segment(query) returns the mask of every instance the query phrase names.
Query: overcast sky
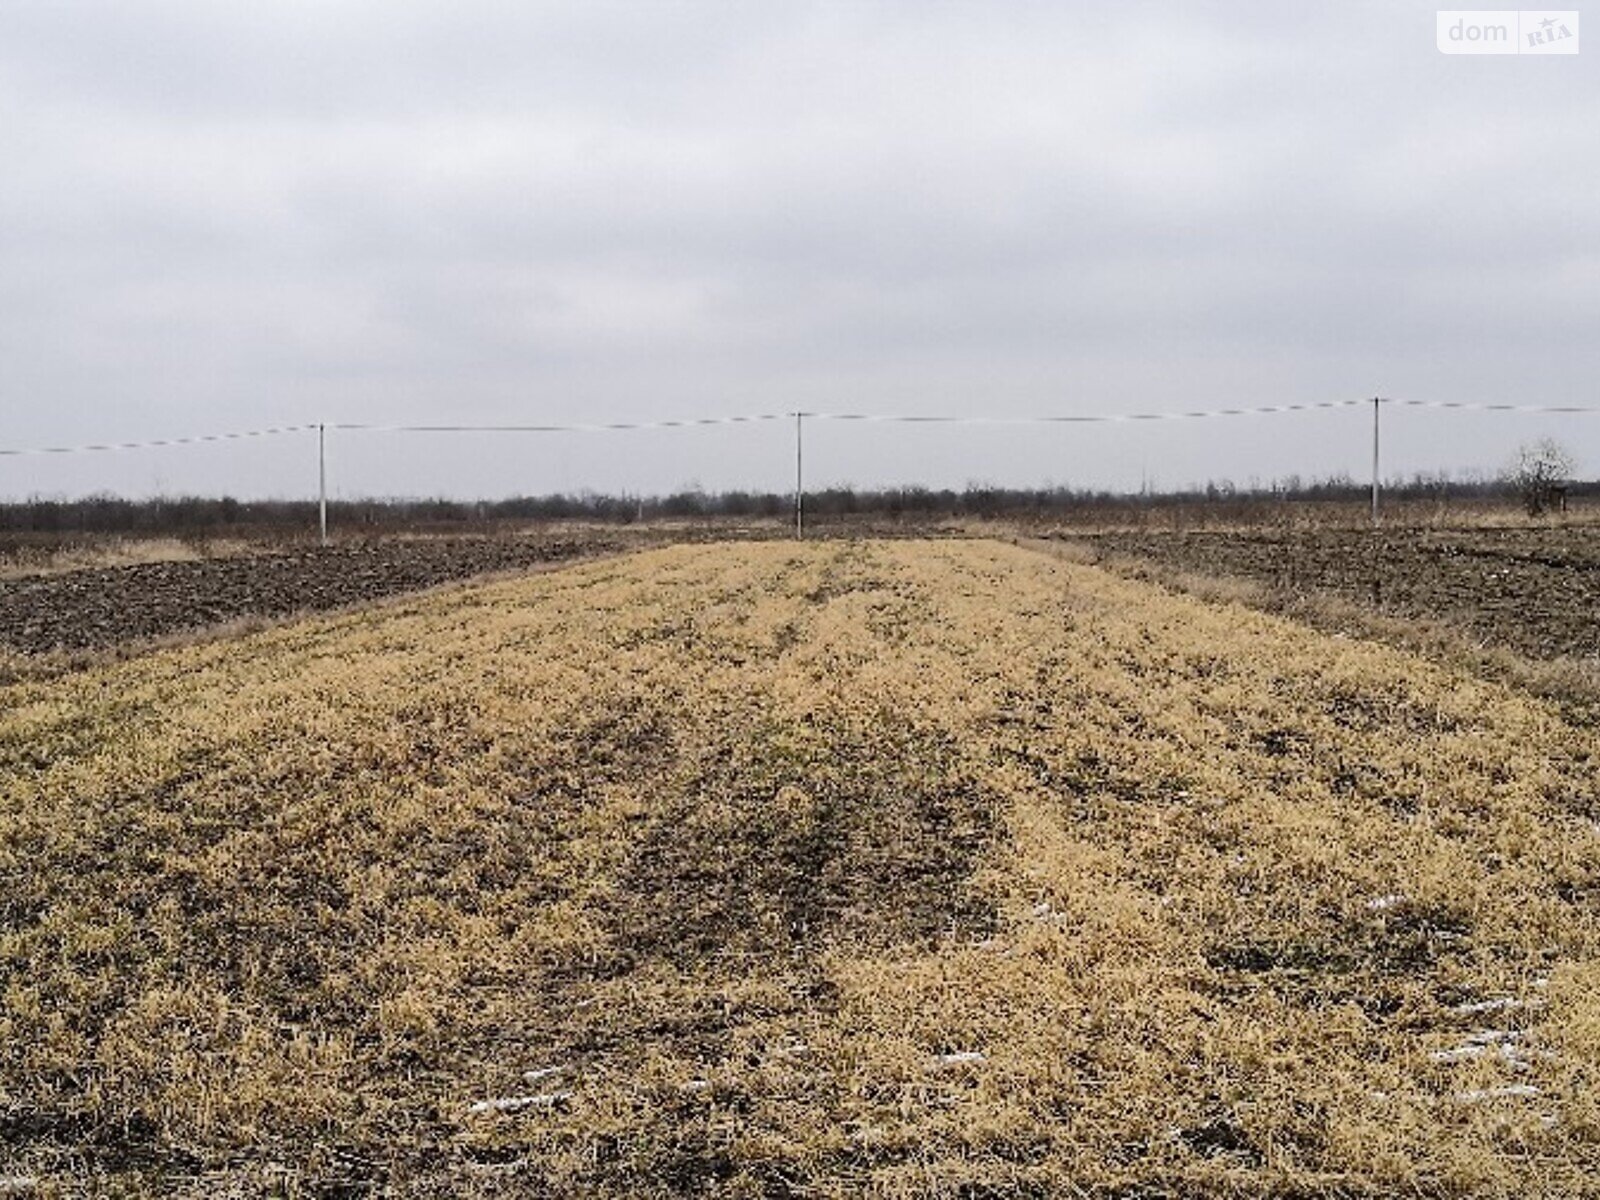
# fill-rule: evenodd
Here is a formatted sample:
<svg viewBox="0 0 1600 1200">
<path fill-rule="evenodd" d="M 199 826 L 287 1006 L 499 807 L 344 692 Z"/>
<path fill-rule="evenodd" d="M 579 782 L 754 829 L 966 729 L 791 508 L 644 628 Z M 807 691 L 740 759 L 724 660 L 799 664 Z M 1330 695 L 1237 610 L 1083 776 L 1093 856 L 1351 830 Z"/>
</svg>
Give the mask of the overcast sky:
<svg viewBox="0 0 1600 1200">
<path fill-rule="evenodd" d="M 163 437 L 288 423 L 606 421 L 803 410 L 1011 415 L 1209 408 L 1389 395 L 1428 400 L 1600 405 L 1600 14 L 1578 57 L 1444 56 L 1435 47 L 1435 7 L 1409 3 L 850 2 L 408 3 L 5 0 L 0 6 L 0 448 Z M 1367 471 L 1366 413 L 1063 428 L 820 425 L 807 432 L 816 483 L 1065 483 L 1115 487 Z M 341 434 L 330 439 L 335 494 L 445 494 L 789 486 L 793 432 L 787 424 L 719 430 L 548 436 Z M 315 490 L 314 436 L 234 445 L 0 461 L 0 495 L 197 491 L 290 496 Z M 1600 417 L 1540 418 L 1395 411 L 1387 432 L 1393 471 L 1500 466 L 1517 442 L 1552 433 L 1600 475 Z"/>
</svg>

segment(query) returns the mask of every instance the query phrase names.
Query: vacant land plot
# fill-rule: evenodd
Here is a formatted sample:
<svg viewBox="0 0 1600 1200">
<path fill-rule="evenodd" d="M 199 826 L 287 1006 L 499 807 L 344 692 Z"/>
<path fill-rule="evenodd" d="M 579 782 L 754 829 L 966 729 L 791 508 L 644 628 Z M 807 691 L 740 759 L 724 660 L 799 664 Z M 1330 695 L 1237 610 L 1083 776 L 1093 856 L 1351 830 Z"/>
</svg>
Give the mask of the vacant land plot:
<svg viewBox="0 0 1600 1200">
<path fill-rule="evenodd" d="M 687 1195 L 1587 1195 L 1600 1177 L 1600 737 L 1528 698 L 1407 656 L 991 542 L 686 545 L 329 617 L 0 691 L 0 1174 L 71 1194 Z"/>
<path fill-rule="evenodd" d="M 1538 528 L 1384 529 L 1378 531 L 1332 528 L 1179 533 L 1114 533 L 1081 538 L 1107 554 L 1136 556 L 1171 568 L 1240 577 L 1291 593 L 1327 593 L 1378 606 L 1401 616 L 1444 620 L 1468 632 L 1475 640 L 1539 658 L 1564 657 L 1600 661 L 1600 526 Z"/>
<path fill-rule="evenodd" d="M 591 535 L 580 538 L 519 537 L 395 539 L 261 553 L 247 553 L 0 578 L 0 649 L 26 654 L 91 649 L 162 637 L 249 617 L 269 617 L 341 607 L 490 572 L 514 570 L 616 548 L 624 539 Z"/>
</svg>

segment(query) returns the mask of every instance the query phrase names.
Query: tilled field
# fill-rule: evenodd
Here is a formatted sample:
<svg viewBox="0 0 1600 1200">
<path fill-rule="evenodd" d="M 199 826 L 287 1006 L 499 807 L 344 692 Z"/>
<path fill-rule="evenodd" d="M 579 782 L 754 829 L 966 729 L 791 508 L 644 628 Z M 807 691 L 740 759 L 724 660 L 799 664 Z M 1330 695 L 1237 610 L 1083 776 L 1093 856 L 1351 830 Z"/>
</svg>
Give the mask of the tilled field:
<svg viewBox="0 0 1600 1200">
<path fill-rule="evenodd" d="M 1113 533 L 1072 537 L 1107 554 L 1133 556 L 1175 569 L 1243 578 L 1291 593 L 1330 593 L 1406 617 L 1444 620 L 1470 633 L 1477 640 L 1538 658 L 1600 659 L 1600 526 L 1536 529 L 1384 529 L 1377 532 L 1345 529 L 1172 533 Z"/>
<path fill-rule="evenodd" d="M 148 640 L 248 617 L 272 617 L 337 608 L 487 573 L 525 568 L 615 548 L 621 539 L 520 537 L 397 539 L 196 561 L 159 562 L 0 580 L 0 648 L 24 654 L 83 650 Z"/>
<path fill-rule="evenodd" d="M 327 616 L 0 689 L 0 1179 L 45 1195 L 269 1196 L 1594 1196 L 1600 1188 L 1600 735 L 1530 696 L 1397 651 L 994 542 L 844 542 L 679 546 Z"/>
</svg>

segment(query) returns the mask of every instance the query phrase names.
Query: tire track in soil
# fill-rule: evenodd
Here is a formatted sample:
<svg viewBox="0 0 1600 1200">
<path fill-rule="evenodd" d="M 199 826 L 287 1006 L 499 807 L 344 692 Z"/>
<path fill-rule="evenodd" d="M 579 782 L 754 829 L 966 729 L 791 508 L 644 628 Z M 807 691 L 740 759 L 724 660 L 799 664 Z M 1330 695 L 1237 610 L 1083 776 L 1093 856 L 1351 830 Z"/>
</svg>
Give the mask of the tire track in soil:
<svg viewBox="0 0 1600 1200">
<path fill-rule="evenodd" d="M 572 976 L 616 1004 L 602 1020 L 573 1020 L 545 1050 L 548 1058 L 631 1074 L 642 1052 L 696 1065 L 717 1105 L 739 1109 L 756 1103 L 747 1055 L 777 1027 L 803 1028 L 836 1012 L 841 1000 L 825 957 L 842 946 L 881 951 L 979 939 L 994 931 L 998 918 L 991 899 L 968 886 L 982 856 L 999 834 L 1000 797 L 974 777 L 954 733 L 906 711 L 851 712 L 847 688 L 799 718 L 770 707 L 757 691 L 710 724 L 678 719 L 673 759 L 657 756 L 658 797 L 631 836 L 614 888 L 591 914 L 608 932 L 609 959 Z M 707 1131 L 704 1093 L 652 1094 L 653 1119 L 678 1126 L 673 1139 L 625 1147 L 600 1134 L 588 1143 L 597 1189 L 694 1194 L 747 1170 Z M 796 573 L 776 585 L 790 611 L 763 661 L 740 662 L 751 677 L 790 668 L 817 636 L 817 617 L 840 598 L 890 590 L 860 546 L 827 557 L 816 574 Z M 807 1069 L 801 1058 L 789 1083 L 795 1102 L 837 1108 L 839 1079 Z M 703 655 L 721 643 L 726 630 L 684 626 L 670 636 Z M 655 980 L 671 999 L 624 1000 L 631 986 Z M 758 1001 L 739 993 L 738 980 L 759 977 L 769 982 Z M 788 1194 L 793 1184 L 774 1163 L 770 1194 Z M 782 1045 L 766 1044 L 764 1053 L 788 1054 Z M 493 1140 L 472 1150 L 495 1153 Z"/>
</svg>

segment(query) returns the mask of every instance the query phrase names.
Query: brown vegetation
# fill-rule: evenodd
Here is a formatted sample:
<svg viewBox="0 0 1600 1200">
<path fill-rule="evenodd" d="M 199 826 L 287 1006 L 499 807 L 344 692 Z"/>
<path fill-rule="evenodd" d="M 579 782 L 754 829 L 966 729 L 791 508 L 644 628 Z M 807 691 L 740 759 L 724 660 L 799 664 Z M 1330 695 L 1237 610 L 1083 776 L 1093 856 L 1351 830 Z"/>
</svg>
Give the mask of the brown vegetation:
<svg viewBox="0 0 1600 1200">
<path fill-rule="evenodd" d="M 1589 1195 L 1600 1166 L 1600 923 L 1600 740 L 1535 699 L 1399 653 L 993 542 L 687 545 L 310 621 L 0 691 L 0 1172 L 68 1193 L 507 1195 L 1375 1195 Z"/>
</svg>

